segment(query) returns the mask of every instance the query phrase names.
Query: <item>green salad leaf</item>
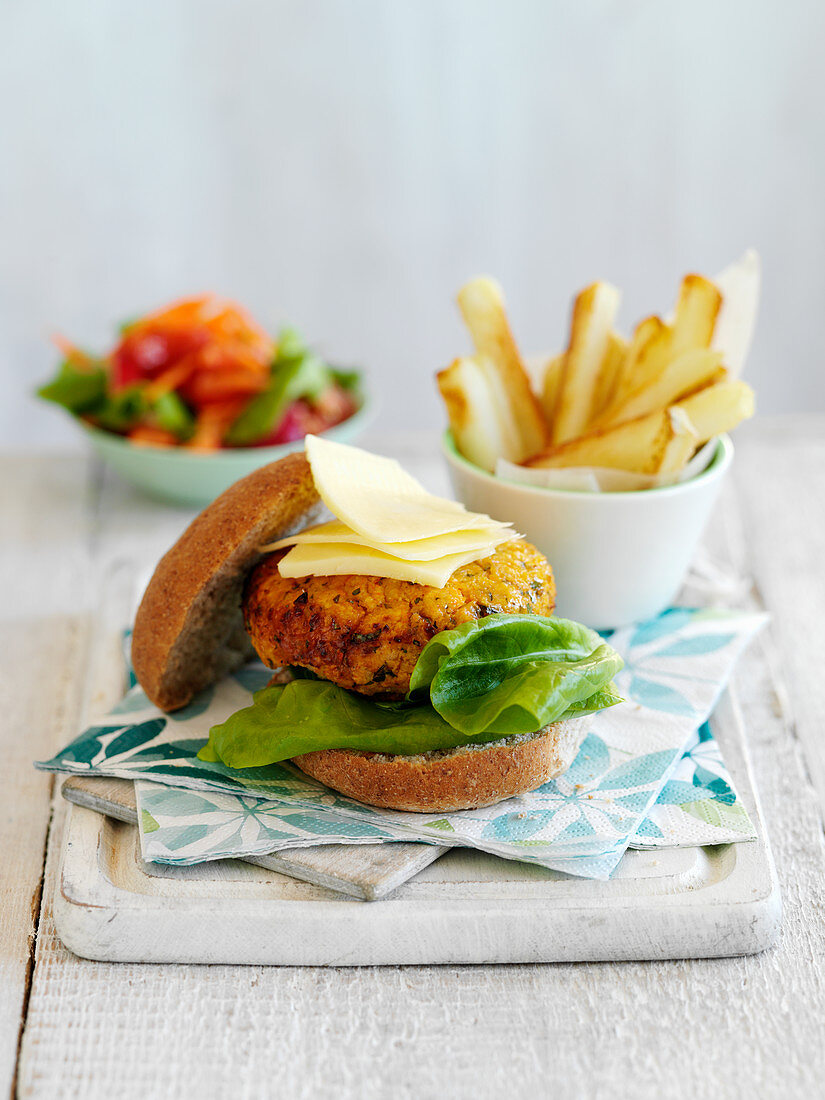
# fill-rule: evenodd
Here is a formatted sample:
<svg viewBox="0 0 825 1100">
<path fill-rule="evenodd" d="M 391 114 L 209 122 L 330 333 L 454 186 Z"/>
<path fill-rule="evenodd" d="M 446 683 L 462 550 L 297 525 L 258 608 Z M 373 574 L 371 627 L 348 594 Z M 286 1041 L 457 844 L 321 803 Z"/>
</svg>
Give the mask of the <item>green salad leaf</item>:
<svg viewBox="0 0 825 1100">
<path fill-rule="evenodd" d="M 435 710 L 454 727 L 471 736 L 491 731 L 501 736 L 532 732 L 551 722 L 570 707 L 589 699 L 622 668 L 622 659 L 595 631 L 569 620 L 546 616 L 494 614 L 437 634 L 423 649 L 411 677 L 410 698 L 415 698 L 426 692 Z"/>
<path fill-rule="evenodd" d="M 300 331 L 293 326 L 283 326 L 279 331 L 276 345 L 277 349 L 277 359 L 281 360 L 302 358 L 309 353 L 309 349 Z"/>
<path fill-rule="evenodd" d="M 417 706 L 399 710 L 384 706 L 325 681 L 300 679 L 284 685 L 271 686 L 255 693 L 253 704 L 229 717 L 225 723 L 211 728 L 208 746 L 229 767 L 254 767 L 283 760 L 305 752 L 334 747 L 400 754 L 413 754 L 434 749 L 453 747 L 466 741 L 429 706 Z"/>
<path fill-rule="evenodd" d="M 436 636 L 424 649 L 414 671 L 410 695 L 405 703 L 382 704 L 322 680 L 304 679 L 265 688 L 254 695 L 252 704 L 211 729 L 209 741 L 199 757 L 237 768 L 258 767 L 318 749 L 339 748 L 407 755 L 497 740 L 510 735 L 533 732 L 554 721 L 584 716 L 622 701 L 609 680 L 621 666 L 621 659 L 598 635 L 579 624 L 536 616 L 493 615 Z"/>
<path fill-rule="evenodd" d="M 127 432 L 151 413 L 159 426 L 183 439 L 188 439 L 194 429 L 194 415 L 176 392 L 167 392 L 150 401 L 141 382 L 113 391 L 109 389 L 109 374 L 104 365 L 96 363 L 90 367 L 79 366 L 66 359 L 61 365 L 54 379 L 37 390 L 38 396 L 62 406 L 75 415 L 88 417 L 96 425 L 106 430 L 117 433 Z"/>
<path fill-rule="evenodd" d="M 334 367 L 330 367 L 330 371 L 333 381 L 344 390 L 350 393 L 357 393 L 361 384 L 361 372 L 356 369 L 346 369 Z"/>
<path fill-rule="evenodd" d="M 195 419 L 193 413 L 179 395 L 172 390 L 157 397 L 151 407 L 159 427 L 172 433 L 180 439 L 185 440 L 191 436 L 195 427 Z"/>
<path fill-rule="evenodd" d="M 112 432 L 126 432 L 137 424 L 146 414 L 149 404 L 142 385 L 135 384 L 105 395 L 98 404 L 88 411 L 97 425 Z"/>
<path fill-rule="evenodd" d="M 37 390 L 37 395 L 46 400 L 51 401 L 65 408 L 75 415 L 80 415 L 89 411 L 99 404 L 105 397 L 107 382 L 107 374 L 103 365 L 95 365 L 89 368 L 79 366 L 66 359 L 60 365 L 54 379 Z"/>
<path fill-rule="evenodd" d="M 285 328 L 279 333 L 276 355 L 267 389 L 251 400 L 230 427 L 226 436 L 226 442 L 234 446 L 252 445 L 266 436 L 276 428 L 289 404 L 299 398 L 317 399 L 337 379 L 336 372 L 307 347 L 299 333 L 294 328 Z M 344 373 L 350 387 L 354 385 L 353 379 Z"/>
<path fill-rule="evenodd" d="M 194 433 L 195 423 L 193 412 L 177 392 L 171 391 L 152 399 L 146 396 L 144 384 L 139 383 L 111 391 L 109 373 L 104 363 L 90 358 L 88 366 L 67 359 L 61 364 L 55 377 L 36 391 L 38 396 L 60 405 L 76 416 L 87 417 L 102 429 L 123 434 L 146 420 L 186 441 Z M 278 426 L 288 406 L 299 397 L 315 402 L 331 386 L 336 384 L 350 392 L 357 392 L 360 381 L 360 372 L 339 369 L 328 364 L 308 347 L 299 332 L 292 328 L 283 328 L 280 334 L 267 388 L 247 404 L 226 433 L 226 442 L 233 446 L 251 445 L 266 437 Z M 125 333 L 135 321 L 127 321 L 120 329 Z"/>
<path fill-rule="evenodd" d="M 252 705 L 236 712 L 223 723 L 211 728 L 208 744 L 198 753 L 201 760 L 223 763 L 234 768 L 256 767 L 285 760 L 302 753 L 331 748 L 348 749 L 406 755 L 453 748 L 471 743 L 483 743 L 502 739 L 502 733 L 490 731 L 469 737 L 452 727 L 428 704 L 397 708 L 377 703 L 325 681 L 297 680 L 287 684 L 267 687 L 254 694 Z M 577 704 L 558 718 L 580 717 L 620 702 L 621 698 L 609 687 L 592 695 L 587 705 Z"/>
</svg>

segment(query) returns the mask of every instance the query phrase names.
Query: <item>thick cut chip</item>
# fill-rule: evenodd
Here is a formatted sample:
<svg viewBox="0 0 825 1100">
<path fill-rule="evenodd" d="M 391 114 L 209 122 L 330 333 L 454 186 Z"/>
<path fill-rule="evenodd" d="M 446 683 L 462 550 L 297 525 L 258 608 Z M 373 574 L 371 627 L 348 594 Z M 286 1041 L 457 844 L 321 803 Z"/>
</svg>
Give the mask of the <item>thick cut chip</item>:
<svg viewBox="0 0 825 1100">
<path fill-rule="evenodd" d="M 676 406 L 667 410 L 668 417 L 670 422 L 670 435 L 659 457 L 658 464 L 654 472 L 658 475 L 674 474 L 685 467 L 696 449 L 698 442 L 698 436 L 693 424 L 685 412 Z"/>
<path fill-rule="evenodd" d="M 622 372 L 621 383 L 617 388 L 614 395 L 614 403 L 618 403 L 639 387 L 654 381 L 672 356 L 672 346 L 673 330 L 658 317 L 652 316 L 642 321 L 637 327 Z"/>
<path fill-rule="evenodd" d="M 658 316 L 651 316 L 639 322 L 635 330 L 614 392 L 613 401 L 619 401 L 629 392 L 638 387 L 643 377 L 654 376 L 657 365 L 665 361 L 669 350 L 672 331 Z"/>
<path fill-rule="evenodd" d="M 686 435 L 686 426 L 683 418 L 670 416 L 671 410 L 661 410 L 613 427 L 598 430 L 554 448 L 530 460 L 527 465 L 533 467 L 602 467 L 620 469 L 647 474 L 663 473 L 662 464 L 672 464 L 668 449 L 675 437 Z"/>
<path fill-rule="evenodd" d="M 631 393 L 619 404 L 610 409 L 598 419 L 597 426 L 602 427 L 631 420 L 668 406 L 714 379 L 721 367 L 721 354 L 708 349 L 696 349 L 684 353 L 666 363 L 658 376 Z"/>
<path fill-rule="evenodd" d="M 412 562 L 366 547 L 358 547 L 343 543 L 295 545 L 277 564 L 282 577 L 355 575 L 383 577 L 442 588 L 455 570 L 479 558 L 479 554 L 474 551 L 451 555 L 425 562 Z"/>
<path fill-rule="evenodd" d="M 519 537 L 511 527 L 493 523 L 490 527 L 454 532 L 414 541 L 388 544 L 374 544 L 338 520 L 309 528 L 261 548 L 262 554 L 295 545 L 306 545 L 345 544 L 352 547 L 369 547 L 386 553 L 391 547 L 391 556 L 414 562 L 427 562 L 455 554 L 461 554 L 474 551 L 480 559 L 493 552 L 496 546 Z"/>
<path fill-rule="evenodd" d="M 552 427 L 552 437 L 555 444 L 563 443 L 580 435 L 585 431 L 591 418 L 601 366 L 607 352 L 611 333 L 620 298 L 619 291 L 610 284 L 598 282 L 588 287 L 577 296 L 573 309 L 570 340 L 565 358 Z"/>
<path fill-rule="evenodd" d="M 638 385 L 636 368 L 642 356 L 648 354 L 653 345 L 666 339 L 669 331 L 668 327 L 660 317 L 646 317 L 644 321 L 639 321 L 632 335 L 624 360 L 617 374 L 610 405 L 622 399 Z"/>
<path fill-rule="evenodd" d="M 471 335 L 479 358 L 489 362 L 499 382 L 497 398 L 501 403 L 499 415 L 508 421 L 510 434 L 520 441 L 520 453 L 512 459 L 517 461 L 545 447 L 549 441 L 549 430 L 538 400 L 532 389 L 529 378 L 508 322 L 501 288 L 492 278 L 478 277 L 464 285 L 458 293 L 458 304 Z"/>
<path fill-rule="evenodd" d="M 548 422 L 551 426 L 554 418 L 560 386 L 564 368 L 565 354 L 561 353 L 547 361 L 543 371 L 541 397 L 541 403 Z"/>
<path fill-rule="evenodd" d="M 755 409 L 755 398 L 753 390 L 745 383 L 739 380 L 716 383 L 700 390 L 678 403 L 675 407 L 686 413 L 694 427 L 697 434 L 699 445 L 719 434 L 730 431 L 742 421 L 752 416 Z"/>
<path fill-rule="evenodd" d="M 498 457 L 505 457 L 518 462 L 524 455 L 523 442 L 512 417 L 505 413 L 508 407 L 506 394 L 502 394 L 502 382 L 489 360 L 479 357 L 466 357 L 455 360 L 448 368 L 438 373 L 437 382 L 446 406 L 451 429 L 457 448 L 467 459 L 492 473 Z"/>
<path fill-rule="evenodd" d="M 489 527 L 494 523 L 488 516 L 469 512 L 459 503 L 430 494 L 394 460 L 372 454 L 356 448 L 308 434 L 305 444 L 316 488 L 324 503 L 333 515 L 372 543 L 409 542 L 450 532 Z"/>
<path fill-rule="evenodd" d="M 713 336 L 716 318 L 721 306 L 722 296 L 718 288 L 709 280 L 700 275 L 690 274 L 683 278 L 673 324 L 672 351 L 677 354 L 687 350 L 710 347 Z"/>
<path fill-rule="evenodd" d="M 629 349 L 628 343 L 622 336 L 612 331 L 609 335 L 607 348 L 599 372 L 593 402 L 591 422 L 611 404 L 618 388 L 619 381 L 623 374 L 623 368 Z"/>
</svg>

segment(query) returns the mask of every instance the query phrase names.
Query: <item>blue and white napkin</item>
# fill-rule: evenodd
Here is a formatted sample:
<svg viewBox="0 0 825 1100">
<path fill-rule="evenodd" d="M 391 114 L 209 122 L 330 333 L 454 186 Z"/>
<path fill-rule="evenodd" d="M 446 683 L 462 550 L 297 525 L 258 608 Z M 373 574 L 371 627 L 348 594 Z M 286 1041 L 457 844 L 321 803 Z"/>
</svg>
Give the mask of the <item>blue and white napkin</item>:
<svg viewBox="0 0 825 1100">
<path fill-rule="evenodd" d="M 626 702 L 588 718 L 589 730 L 574 764 L 565 774 L 530 793 L 483 809 L 436 815 L 390 811 L 365 806 L 319 784 L 288 763 L 238 771 L 196 759 L 211 727 L 250 702 L 252 692 L 265 685 L 272 673 L 260 665 L 250 665 L 200 695 L 185 708 L 170 715 L 157 710 L 136 684 L 106 718 L 86 731 L 40 768 L 72 774 L 117 776 L 136 780 L 142 852 L 146 861 L 185 864 L 326 843 L 370 843 L 399 840 L 474 847 L 502 856 L 586 877 L 608 878 L 628 846 L 647 848 L 723 843 L 754 839 L 753 827 L 735 792 L 707 721 L 742 649 L 767 619 L 762 615 L 732 611 L 674 608 L 651 620 L 613 633 L 609 640 L 627 662 L 615 683 Z"/>
</svg>

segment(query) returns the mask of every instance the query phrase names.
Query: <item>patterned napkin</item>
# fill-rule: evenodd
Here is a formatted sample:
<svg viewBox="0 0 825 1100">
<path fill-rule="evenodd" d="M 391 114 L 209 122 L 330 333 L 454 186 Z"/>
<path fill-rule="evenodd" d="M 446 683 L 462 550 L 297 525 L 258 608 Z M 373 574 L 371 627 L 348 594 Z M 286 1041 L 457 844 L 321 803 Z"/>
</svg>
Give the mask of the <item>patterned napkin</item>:
<svg viewBox="0 0 825 1100">
<path fill-rule="evenodd" d="M 324 843 L 370 843 L 399 840 L 474 847 L 502 856 L 586 877 L 607 878 L 630 844 L 641 849 L 754 840 L 753 828 L 736 795 L 706 721 L 728 679 L 739 653 L 767 617 L 739 612 L 674 608 L 647 622 L 611 634 L 610 641 L 627 663 L 615 682 L 627 702 L 588 718 L 589 732 L 571 769 L 533 792 L 486 808 L 434 816 L 370 808 L 327 789 L 288 763 L 237 771 L 196 759 L 210 727 L 249 702 L 251 693 L 264 685 L 272 674 L 260 665 L 250 665 L 200 695 L 183 709 L 167 716 L 154 707 L 137 684 L 102 722 L 86 731 L 40 768 L 74 774 L 120 776 L 136 781 L 142 851 L 148 861 L 183 864 Z"/>
</svg>

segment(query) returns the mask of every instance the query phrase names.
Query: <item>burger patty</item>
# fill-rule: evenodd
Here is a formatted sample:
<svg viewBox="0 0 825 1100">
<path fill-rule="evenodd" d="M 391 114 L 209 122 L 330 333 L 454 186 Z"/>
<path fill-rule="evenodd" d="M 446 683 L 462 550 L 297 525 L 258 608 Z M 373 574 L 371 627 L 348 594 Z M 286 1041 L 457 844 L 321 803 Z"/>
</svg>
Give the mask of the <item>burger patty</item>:
<svg viewBox="0 0 825 1100">
<path fill-rule="evenodd" d="M 268 667 L 301 666 L 336 684 L 363 694 L 399 699 L 406 694 L 414 666 L 424 646 L 437 633 L 496 612 L 551 614 L 555 605 L 555 587 L 551 569 L 545 558 L 530 544 L 518 539 L 501 545 L 491 556 L 457 569 L 443 589 L 373 576 L 351 575 L 283 578 L 277 570 L 283 552 L 272 554 L 261 561 L 248 578 L 243 605 L 246 629 L 259 656 Z"/>
</svg>

